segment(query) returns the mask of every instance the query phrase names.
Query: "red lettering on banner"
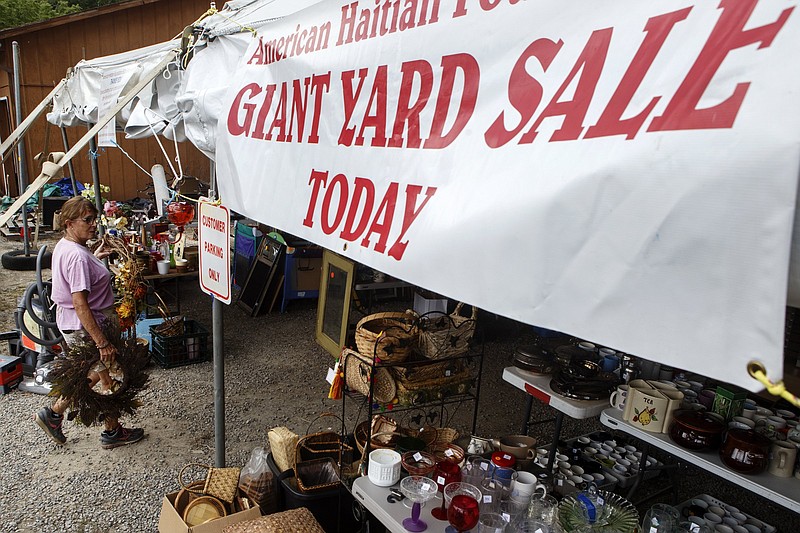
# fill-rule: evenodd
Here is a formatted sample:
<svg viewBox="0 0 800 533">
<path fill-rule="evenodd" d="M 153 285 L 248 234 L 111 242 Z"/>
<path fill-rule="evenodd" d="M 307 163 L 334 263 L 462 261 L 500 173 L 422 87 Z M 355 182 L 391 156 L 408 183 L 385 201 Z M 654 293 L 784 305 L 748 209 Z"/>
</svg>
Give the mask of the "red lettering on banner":
<svg viewBox="0 0 800 533">
<path fill-rule="evenodd" d="M 564 43 L 560 39 L 557 43 L 547 39 L 539 39 L 529 45 L 514 65 L 508 84 L 508 101 L 521 116 L 516 126 L 508 131 L 505 126 L 505 111 L 501 111 L 497 118 L 484 133 L 485 143 L 492 148 L 503 146 L 516 136 L 529 121 L 541 101 L 543 93 L 542 85 L 533 77 L 528 75 L 525 64 L 530 57 L 537 57 L 545 73 Z"/>
<path fill-rule="evenodd" d="M 250 93 L 251 97 L 257 95 L 261 92 L 261 88 L 258 84 L 250 83 L 241 89 L 236 95 L 229 111 L 227 122 L 228 130 L 232 135 L 236 136 L 244 134 L 250 129 L 255 105 L 250 103 L 241 103 L 246 93 Z M 239 122 L 239 110 L 241 106 L 245 111 L 244 122 Z"/>
<path fill-rule="evenodd" d="M 384 253 L 386 249 L 386 244 L 388 240 L 396 207 L 398 190 L 398 183 L 391 182 L 384 196 L 367 233 L 360 243 L 362 247 L 369 247 L 370 243 L 370 236 L 374 233 L 380 237 L 373 248 L 380 253 Z"/>
<path fill-rule="evenodd" d="M 451 144 L 464 128 L 474 112 L 479 89 L 480 77 L 480 68 L 474 57 L 468 54 L 455 54 L 442 57 L 442 81 L 436 104 L 430 136 L 425 143 L 424 148 L 443 148 Z M 454 89 L 456 74 L 459 69 L 463 73 L 464 83 L 461 93 L 461 98 L 456 118 L 449 132 L 444 135 L 443 131 L 448 114 L 451 94 L 455 94 Z"/>
<path fill-rule="evenodd" d="M 301 79 L 292 80 L 290 88 L 289 82 L 283 82 L 279 85 L 269 84 L 263 88 L 254 83 L 246 85 L 235 97 L 228 114 L 228 131 L 235 136 L 243 135 L 257 139 L 280 142 L 307 142 L 313 144 L 319 143 L 319 128 L 324 94 L 330 90 L 330 72 L 322 75 L 315 75 Z M 264 95 L 259 103 L 252 103 L 253 99 L 263 91 Z M 309 115 L 309 95 L 313 96 L 313 109 Z M 306 139 L 304 136 L 310 117 L 310 133 Z M 255 125 L 252 125 L 254 112 L 258 109 Z M 245 111 L 244 119 L 240 121 L 240 109 Z M 271 118 L 270 126 L 265 130 L 265 124 Z M 277 135 L 273 136 L 273 131 L 277 129 Z M 278 98 L 273 97 L 278 90 Z M 273 106 L 274 99 L 278 102 Z"/>
<path fill-rule="evenodd" d="M 354 189 L 350 205 L 344 227 L 340 235 L 341 238 L 351 242 L 357 239 L 365 230 L 370 218 L 375 195 L 375 188 L 373 183 L 369 179 L 356 177 L 354 181 Z M 364 204 L 358 226 L 354 228 L 356 217 L 359 213 L 362 196 L 364 197 Z"/>
<path fill-rule="evenodd" d="M 757 43 L 759 49 L 768 48 L 795 8 L 784 9 L 773 23 L 743 30 L 759 0 L 720 0 L 722 13 L 693 65 L 661 115 L 653 118 L 647 131 L 732 128 L 751 82 L 740 82 L 724 102 L 708 108 L 698 109 L 698 105 L 728 53 L 733 50 Z M 692 8 L 685 9 L 650 18 L 644 28 L 646 35 L 595 125 L 589 127 L 582 138 L 594 138 L 624 134 L 629 139 L 634 139 L 662 97 L 653 96 L 642 111 L 630 118 L 621 119 L 675 25 L 688 17 Z M 552 98 L 518 142 L 524 144 L 533 142 L 538 134 L 538 128 L 546 118 L 564 116 L 562 126 L 554 132 L 549 141 L 575 140 L 581 137 L 584 122 L 605 64 L 613 29 L 609 28 L 593 32 L 566 78 Z M 545 73 L 560 52 L 563 42 L 554 43 L 544 38 L 530 43 L 515 63 L 509 78 L 507 93 L 509 104 L 521 116 L 510 129 L 506 128 L 506 111 L 502 111 L 484 133 L 485 143 L 492 148 L 501 147 L 515 138 L 532 119 L 541 102 L 544 86 L 526 72 L 525 64 L 532 56 L 538 59 Z M 573 100 L 563 101 L 559 100 L 577 78 Z M 466 0 L 458 2 L 458 7 L 466 11 Z"/>
<path fill-rule="evenodd" d="M 538 129 L 544 119 L 550 117 L 563 115 L 564 119 L 561 128 L 555 131 L 549 141 L 577 140 L 583 129 L 582 124 L 591 102 L 605 62 L 613 30 L 609 28 L 593 32 L 579 57 L 567 77 L 544 110 L 527 133 L 520 139 L 519 144 L 532 143 L 538 134 Z M 564 101 L 559 101 L 580 71 L 580 77 L 572 100 Z"/>
<path fill-rule="evenodd" d="M 433 72 L 429 62 L 422 60 L 403 62 L 401 69 L 402 76 L 392 135 L 388 147 L 402 147 L 404 129 L 407 133 L 406 144 L 408 148 L 419 148 L 421 144 L 419 119 L 432 91 L 433 81 Z M 417 92 L 417 98 L 412 105 L 410 101 L 413 92 Z M 419 80 L 418 88 L 413 87 L 415 78 Z"/>
<path fill-rule="evenodd" d="M 309 205 L 305 219 L 303 221 L 303 225 L 309 227 L 313 227 L 313 218 L 316 207 L 318 196 L 321 189 L 325 184 L 327 180 L 328 172 L 322 171 L 312 170 L 309 180 L 309 185 L 312 185 L 312 193 L 310 198 Z"/>
<path fill-rule="evenodd" d="M 400 32 L 438 22 L 439 18 L 439 6 L 440 0 L 375 0 L 376 7 L 369 9 L 358 9 L 360 3 L 356 1 L 341 7 L 340 27 L 337 46 L 361 41 L 396 32 Z M 404 10 L 400 14 L 401 4 Z"/>
<path fill-rule="evenodd" d="M 759 0 L 722 0 L 719 5 L 723 12 L 694 64 L 678 89 L 662 115 L 654 118 L 648 131 L 681 130 L 732 127 L 750 84 L 746 82 L 737 84 L 731 96 L 719 105 L 701 109 L 696 107 L 728 53 L 733 50 L 757 43 L 759 49 L 769 47 L 795 7 L 784 9 L 774 23 L 743 30 Z"/>
<path fill-rule="evenodd" d="M 375 132 L 371 142 L 372 146 L 420 148 L 423 138 L 420 128 L 420 114 L 431 101 L 430 97 L 434 83 L 433 69 L 427 61 L 416 60 L 403 63 L 401 67 L 402 75 L 392 129 L 392 137 L 386 141 L 385 134 L 389 118 L 385 109 L 386 103 L 385 93 L 394 88 L 387 85 L 386 66 L 382 65 L 377 68 L 372 80 L 372 87 L 364 115 L 359 119 L 354 113 L 369 73 L 368 69 L 359 69 L 357 88 L 352 87 L 356 71 L 344 71 L 341 76 L 342 84 L 343 104 L 345 119 L 337 142 L 342 145 L 363 145 L 365 128 L 372 127 Z M 468 54 L 443 55 L 441 66 L 442 81 L 436 100 L 433 119 L 424 148 L 443 148 L 449 146 L 467 124 L 474 111 L 480 80 L 479 67 L 474 57 Z M 463 86 L 460 91 L 462 95 L 451 130 L 445 134 L 443 130 L 449 116 L 451 95 L 457 92 L 454 88 L 458 70 L 463 74 Z M 356 127 L 353 122 L 361 124 L 358 137 L 353 138 Z M 417 93 L 416 101 L 411 104 L 411 95 Z M 376 112 L 371 114 L 374 101 Z"/>
<path fill-rule="evenodd" d="M 270 110 L 273 96 L 276 88 L 276 84 L 270 84 L 265 87 L 264 94 L 264 99 L 261 104 L 261 108 L 258 114 L 255 125 L 251 133 L 251 137 L 260 139 L 264 139 L 266 135 L 264 131 L 265 123 Z"/>
<path fill-rule="evenodd" d="M 617 88 L 596 124 L 588 129 L 585 138 L 590 138 L 625 134 L 628 139 L 633 139 L 660 99 L 660 96 L 654 97 L 641 113 L 625 120 L 621 118 L 668 36 L 676 23 L 684 20 L 693 8 L 689 7 L 681 10 L 649 19 L 645 27 L 647 35 L 641 45 Z"/>
<path fill-rule="evenodd" d="M 302 224 L 310 228 L 314 226 L 315 215 L 319 215 L 323 233 L 332 234 L 342 223 L 346 207 L 347 215 L 339 236 L 347 242 L 354 242 L 363 236 L 360 242 L 361 246 L 367 248 L 371 247 L 371 237 L 376 234 L 377 238 L 373 247 L 377 253 L 386 253 L 390 238 L 395 234 L 394 241 L 387 254 L 397 260 L 401 260 L 409 243 L 405 238 L 407 232 L 436 191 L 436 187 L 426 187 L 423 201 L 418 202 L 424 186 L 412 184 L 406 185 L 405 192 L 404 210 L 399 215 L 396 211 L 400 186 L 399 182 L 390 182 L 383 193 L 381 201 L 373 217 L 376 188 L 373 181 L 365 177 L 355 177 L 348 207 L 347 202 L 350 189 L 345 175 L 340 173 L 335 175 L 327 186 L 329 172 L 312 169 L 309 181 L 311 192 L 308 209 Z M 325 188 L 322 204 L 318 206 L 318 197 Z M 338 191 L 338 202 L 335 206 L 333 199 Z"/>
<path fill-rule="evenodd" d="M 362 146 L 364 142 L 364 133 L 366 128 L 371 128 L 375 131 L 372 139 L 371 146 L 376 147 L 386 145 L 386 141 L 387 87 L 387 67 L 383 65 L 378 67 L 375 79 L 358 136 L 356 137 L 355 144 L 358 146 Z M 374 114 L 370 114 L 370 110 L 374 108 L 375 110 Z"/>
<path fill-rule="evenodd" d="M 344 123 L 338 141 L 339 145 L 351 145 L 355 132 L 355 127 L 347 127 L 352 116 L 358 99 L 368 72 L 368 68 L 363 68 L 358 70 L 359 79 L 357 88 L 353 91 L 352 81 L 355 74 L 354 70 L 342 71 L 341 78 L 343 93 Z"/>
<path fill-rule="evenodd" d="M 321 219 L 321 223 L 322 229 L 325 234 L 331 234 L 340 224 L 345 212 L 349 195 L 349 188 L 345 174 L 336 174 L 327 188 L 323 201 Z M 332 199 L 335 192 L 337 192 L 338 187 L 338 204 L 332 223 L 330 220 L 330 212 L 332 205 Z"/>
<path fill-rule="evenodd" d="M 428 187 L 425 194 L 425 197 L 418 209 L 416 207 L 416 200 L 423 188 L 418 185 L 408 185 L 406 188 L 406 201 L 402 227 L 400 234 L 395 243 L 388 252 L 388 255 L 398 260 L 400 260 L 408 244 L 408 241 L 402 242 L 403 237 L 410 226 L 425 206 L 429 200 L 435 193 L 437 187 Z"/>
</svg>

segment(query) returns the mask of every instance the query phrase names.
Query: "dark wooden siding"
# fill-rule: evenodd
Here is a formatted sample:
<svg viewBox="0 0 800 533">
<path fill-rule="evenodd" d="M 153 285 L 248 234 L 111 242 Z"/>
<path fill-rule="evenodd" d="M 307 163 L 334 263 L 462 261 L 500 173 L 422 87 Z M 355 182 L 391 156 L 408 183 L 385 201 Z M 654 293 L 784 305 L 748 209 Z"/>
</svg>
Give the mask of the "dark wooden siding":
<svg viewBox="0 0 800 533">
<path fill-rule="evenodd" d="M 80 18 L 60 24 L 45 23 L 34 25 L 24 33 L 0 39 L 2 50 L 0 68 L 12 68 L 11 42 L 16 40 L 20 46 L 23 114 L 31 112 L 65 75 L 68 68 L 81 60 L 114 54 L 169 40 L 181 33 L 184 27 L 198 19 L 209 7 L 208 0 L 160 0 L 103 13 L 101 9 L 96 16 Z M 111 186 L 111 199 L 124 200 L 140 195 L 137 191 L 150 184 L 150 179 L 116 148 L 107 148 L 99 155 L 98 162 L 101 183 Z M 117 133 L 117 141 L 140 165 L 148 170 L 155 163 L 161 163 L 170 175 L 168 163 L 157 143 L 153 139 L 131 141 L 124 139 L 124 134 Z M 46 131 L 45 120 L 41 117 L 26 137 L 28 181 L 32 181 L 39 173 L 39 166 L 33 160 L 33 156 L 44 150 Z M 179 145 L 184 174 L 195 176 L 204 181 L 208 180 L 209 162 L 190 142 L 186 142 Z M 73 159 L 77 179 L 84 183 L 92 181 L 88 147 Z M 48 151 L 63 150 L 60 130 L 50 125 Z M 85 134 L 86 128 L 74 127 L 67 130 L 70 143 L 74 143 Z M 174 161 L 174 142 L 162 139 L 170 160 Z M 0 96 L 10 92 L 7 84 L 0 83 Z"/>
</svg>

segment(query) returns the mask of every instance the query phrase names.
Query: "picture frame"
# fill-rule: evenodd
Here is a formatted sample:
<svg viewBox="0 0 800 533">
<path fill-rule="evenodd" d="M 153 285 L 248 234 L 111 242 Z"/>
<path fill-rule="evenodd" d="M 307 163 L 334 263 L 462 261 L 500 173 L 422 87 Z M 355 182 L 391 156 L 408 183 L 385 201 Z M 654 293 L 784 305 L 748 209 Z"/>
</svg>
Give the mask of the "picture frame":
<svg viewBox="0 0 800 533">
<path fill-rule="evenodd" d="M 315 336 L 318 344 L 335 357 L 339 356 L 345 344 L 346 340 L 355 271 L 355 263 L 326 249 L 323 254 L 321 270 L 322 277 L 318 302 L 317 317 Z"/>
</svg>

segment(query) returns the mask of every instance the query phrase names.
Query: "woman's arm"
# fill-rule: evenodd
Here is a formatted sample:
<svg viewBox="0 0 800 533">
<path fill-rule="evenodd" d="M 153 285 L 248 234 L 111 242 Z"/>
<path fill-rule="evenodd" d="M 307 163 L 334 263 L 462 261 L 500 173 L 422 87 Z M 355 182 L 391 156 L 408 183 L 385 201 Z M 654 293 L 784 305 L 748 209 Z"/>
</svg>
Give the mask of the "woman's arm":
<svg viewBox="0 0 800 533">
<path fill-rule="evenodd" d="M 100 353 L 100 359 L 105 363 L 110 363 L 114 361 L 116 354 L 116 348 L 105 336 L 95 318 L 88 304 L 87 291 L 72 292 L 72 298 L 73 306 L 80 321 L 83 327 L 88 333 L 98 348 Z"/>
</svg>

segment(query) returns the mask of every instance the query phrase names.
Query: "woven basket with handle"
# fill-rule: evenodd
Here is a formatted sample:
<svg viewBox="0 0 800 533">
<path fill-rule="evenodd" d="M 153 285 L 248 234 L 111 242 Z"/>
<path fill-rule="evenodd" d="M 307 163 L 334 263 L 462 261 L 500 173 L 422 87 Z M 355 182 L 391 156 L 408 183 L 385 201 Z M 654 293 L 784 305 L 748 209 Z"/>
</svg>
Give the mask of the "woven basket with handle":
<svg viewBox="0 0 800 533">
<path fill-rule="evenodd" d="M 416 324 L 418 315 L 410 310 L 403 312 L 385 312 L 368 315 L 361 319 L 356 326 L 355 337 L 358 352 L 370 358 L 375 357 L 381 362 L 388 363 L 394 363 L 401 362 L 409 356 L 417 341 L 418 332 Z"/>
<path fill-rule="evenodd" d="M 477 316 L 477 308 L 472 305 L 472 312 L 470 317 L 465 317 L 460 314 L 464 304 L 459 301 L 452 314 L 448 315 L 435 311 L 426 313 L 420 317 L 419 324 L 418 346 L 421 354 L 430 359 L 441 359 L 461 355 L 469 351 L 469 342 L 474 335 Z"/>
<path fill-rule="evenodd" d="M 396 392 L 395 381 L 390 371 L 386 368 L 374 367 L 372 363 L 372 359 L 352 350 L 345 348 L 340 361 L 344 368 L 347 386 L 351 389 L 359 392 L 368 398 L 370 394 L 370 381 L 372 381 L 372 400 L 382 403 L 390 403 L 395 396 Z"/>
<path fill-rule="evenodd" d="M 196 494 L 200 494 L 212 496 L 229 504 L 233 502 L 237 492 L 240 468 L 236 467 L 226 468 L 217 468 L 199 463 L 189 463 L 182 468 L 178 476 L 178 480 L 182 488 Z M 193 484 L 185 482 L 183 478 L 184 474 L 189 467 L 193 467 L 208 470 L 202 490 L 195 489 Z"/>
<path fill-rule="evenodd" d="M 331 458 L 338 464 L 352 462 L 353 448 L 347 443 L 340 433 L 329 429 L 320 432 L 310 433 L 311 428 L 317 421 L 327 418 L 332 418 L 337 421 L 340 428 L 342 424 L 341 418 L 332 413 L 322 413 L 310 422 L 306 435 L 299 438 L 295 450 L 295 461 L 294 470 L 297 475 L 297 463 L 307 461 L 325 458 Z"/>
</svg>

